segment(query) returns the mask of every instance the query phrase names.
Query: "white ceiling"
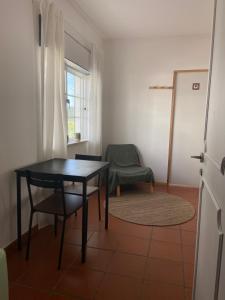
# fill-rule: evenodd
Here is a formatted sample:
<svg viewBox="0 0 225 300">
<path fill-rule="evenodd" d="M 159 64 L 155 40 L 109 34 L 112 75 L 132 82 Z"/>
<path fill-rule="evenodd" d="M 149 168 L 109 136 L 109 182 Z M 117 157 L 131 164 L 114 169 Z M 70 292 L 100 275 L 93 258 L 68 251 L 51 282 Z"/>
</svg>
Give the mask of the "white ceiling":
<svg viewBox="0 0 225 300">
<path fill-rule="evenodd" d="M 198 35 L 209 34 L 211 30 L 213 6 L 213 0 L 70 0 L 74 4 L 97 30 L 102 33 L 104 39 L 126 38 L 146 38 L 154 36 Z"/>
</svg>

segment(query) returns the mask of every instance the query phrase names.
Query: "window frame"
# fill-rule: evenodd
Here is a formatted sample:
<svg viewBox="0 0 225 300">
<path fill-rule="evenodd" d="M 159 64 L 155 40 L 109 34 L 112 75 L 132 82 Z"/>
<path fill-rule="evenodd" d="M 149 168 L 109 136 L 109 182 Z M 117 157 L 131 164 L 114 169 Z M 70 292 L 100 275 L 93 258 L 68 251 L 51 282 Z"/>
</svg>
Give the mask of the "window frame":
<svg viewBox="0 0 225 300">
<path fill-rule="evenodd" d="M 64 93 L 65 97 L 66 112 L 67 124 L 67 145 L 75 144 L 76 143 L 88 141 L 88 123 L 89 113 L 88 92 L 89 78 L 90 72 L 84 69 L 78 65 L 72 62 L 67 59 L 65 59 L 65 89 Z M 75 134 L 78 132 L 74 132 L 74 138 L 72 139 L 69 138 L 68 124 L 69 122 L 68 109 L 67 104 L 68 106 L 68 98 L 70 97 L 74 97 L 74 101 L 75 100 L 79 98 L 81 102 L 80 105 L 80 130 L 81 138 L 80 140 L 76 139 Z M 76 92 L 74 87 L 74 95 L 72 95 L 68 94 L 67 87 L 67 72 L 73 74 L 81 79 L 83 79 L 83 83 L 85 86 L 81 89 L 83 89 L 83 93 L 82 91 L 83 96 L 78 96 L 77 97 Z M 76 118 L 74 112 L 74 119 Z"/>
</svg>

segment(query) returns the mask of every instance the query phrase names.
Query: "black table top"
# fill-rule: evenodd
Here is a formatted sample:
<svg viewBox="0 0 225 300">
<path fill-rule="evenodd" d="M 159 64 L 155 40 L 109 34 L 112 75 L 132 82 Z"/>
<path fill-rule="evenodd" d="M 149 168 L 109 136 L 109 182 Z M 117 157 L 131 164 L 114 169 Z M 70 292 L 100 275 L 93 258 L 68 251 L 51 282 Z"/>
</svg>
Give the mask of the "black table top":
<svg viewBox="0 0 225 300">
<path fill-rule="evenodd" d="M 26 166 L 15 170 L 20 176 L 25 176 L 25 173 L 27 170 L 35 172 L 45 173 L 52 174 L 59 174 L 63 175 L 65 179 L 72 180 L 70 179 L 88 180 L 95 176 L 98 173 L 109 167 L 109 162 L 95 161 L 82 160 L 68 159 L 64 159 L 56 158 Z"/>
</svg>

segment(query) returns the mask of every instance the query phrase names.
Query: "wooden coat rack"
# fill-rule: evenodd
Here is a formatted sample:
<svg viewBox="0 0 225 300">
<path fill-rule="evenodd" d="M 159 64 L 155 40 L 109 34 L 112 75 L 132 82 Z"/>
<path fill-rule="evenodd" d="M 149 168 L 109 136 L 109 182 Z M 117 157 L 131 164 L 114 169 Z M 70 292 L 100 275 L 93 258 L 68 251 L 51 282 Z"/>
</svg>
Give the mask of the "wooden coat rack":
<svg viewBox="0 0 225 300">
<path fill-rule="evenodd" d="M 150 86 L 149 89 L 163 89 L 164 90 L 165 89 L 170 89 L 171 90 L 175 87 L 171 86 Z"/>
</svg>

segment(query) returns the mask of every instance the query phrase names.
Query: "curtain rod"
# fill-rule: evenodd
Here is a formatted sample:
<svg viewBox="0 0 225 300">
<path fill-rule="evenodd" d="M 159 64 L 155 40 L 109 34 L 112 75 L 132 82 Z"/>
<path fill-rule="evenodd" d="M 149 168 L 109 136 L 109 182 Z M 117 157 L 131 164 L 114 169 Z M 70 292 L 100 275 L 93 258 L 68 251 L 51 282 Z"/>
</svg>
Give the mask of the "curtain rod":
<svg viewBox="0 0 225 300">
<path fill-rule="evenodd" d="M 66 31 L 64 31 L 71 39 L 77 43 L 87 51 L 91 54 L 91 50 L 86 46 L 80 42 L 80 41 L 75 38 L 69 33 Z"/>
</svg>

